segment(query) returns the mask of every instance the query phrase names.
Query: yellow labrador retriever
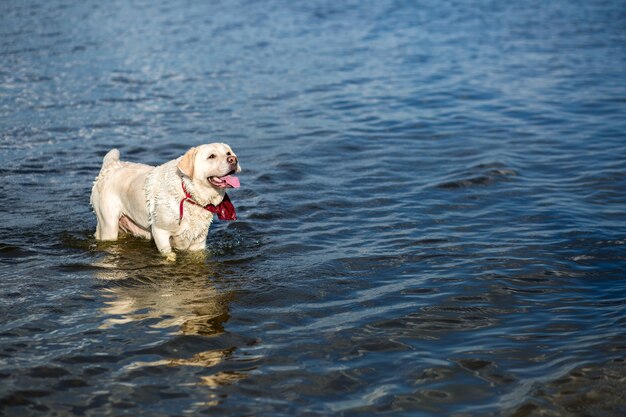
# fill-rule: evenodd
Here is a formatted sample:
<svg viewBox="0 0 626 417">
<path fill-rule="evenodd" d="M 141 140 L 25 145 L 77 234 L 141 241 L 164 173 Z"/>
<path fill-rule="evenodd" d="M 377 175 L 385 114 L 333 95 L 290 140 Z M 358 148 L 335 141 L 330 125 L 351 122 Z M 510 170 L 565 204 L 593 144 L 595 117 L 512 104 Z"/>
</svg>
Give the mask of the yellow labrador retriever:
<svg viewBox="0 0 626 417">
<path fill-rule="evenodd" d="M 205 248 L 208 232 L 214 213 L 223 220 L 236 220 L 235 209 L 224 191 L 228 188 L 239 188 L 240 182 L 233 174 L 241 171 L 237 156 L 227 144 L 213 143 L 190 148 L 183 156 L 156 167 L 143 164 L 121 161 L 118 149 L 110 150 L 104 158 L 101 170 L 92 187 L 91 203 L 98 220 L 95 235 L 97 240 L 116 240 L 120 229 L 136 236 L 154 240 L 159 251 L 174 259 L 172 249 L 201 250 Z"/>
</svg>

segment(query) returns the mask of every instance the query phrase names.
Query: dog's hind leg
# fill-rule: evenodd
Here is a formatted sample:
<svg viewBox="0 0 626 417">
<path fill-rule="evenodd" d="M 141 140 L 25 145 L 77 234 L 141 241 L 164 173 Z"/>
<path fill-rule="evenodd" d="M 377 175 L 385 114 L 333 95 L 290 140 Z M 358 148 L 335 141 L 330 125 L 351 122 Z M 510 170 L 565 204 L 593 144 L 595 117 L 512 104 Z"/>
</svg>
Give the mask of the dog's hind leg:
<svg viewBox="0 0 626 417">
<path fill-rule="evenodd" d="M 119 232 L 119 219 L 102 218 L 98 215 L 98 220 L 95 237 L 97 240 L 108 241 L 112 241 L 117 240 Z"/>
<path fill-rule="evenodd" d="M 96 240 L 106 240 L 110 241 L 117 240 L 119 232 L 119 222 L 120 214 L 119 210 L 112 209 L 110 205 L 107 207 L 103 207 L 96 203 L 93 208 L 97 218 L 97 223 L 95 236 Z"/>
</svg>

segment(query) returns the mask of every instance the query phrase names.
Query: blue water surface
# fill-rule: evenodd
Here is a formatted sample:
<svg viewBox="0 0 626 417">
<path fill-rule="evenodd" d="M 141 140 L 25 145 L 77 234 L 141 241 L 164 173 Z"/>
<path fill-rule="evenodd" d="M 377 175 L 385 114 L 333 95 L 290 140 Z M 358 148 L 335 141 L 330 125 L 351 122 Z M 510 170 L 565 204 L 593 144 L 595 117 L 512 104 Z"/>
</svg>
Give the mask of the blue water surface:
<svg viewBox="0 0 626 417">
<path fill-rule="evenodd" d="M 27 0 L 0 2 L 0 415 L 172 416 L 195 415 L 253 416 L 626 416 L 626 280 L 626 3 L 620 0 L 592 1 L 355 1 L 96 1 Z M 157 165 L 182 155 L 190 146 L 217 141 L 229 143 L 240 157 L 242 187 L 229 193 L 238 211 L 238 222 L 215 222 L 210 230 L 206 257 L 181 252 L 173 265 L 161 258 L 153 243 L 126 236 L 114 243 L 96 243 L 89 194 L 105 153 L 116 146 L 125 160 Z"/>
</svg>

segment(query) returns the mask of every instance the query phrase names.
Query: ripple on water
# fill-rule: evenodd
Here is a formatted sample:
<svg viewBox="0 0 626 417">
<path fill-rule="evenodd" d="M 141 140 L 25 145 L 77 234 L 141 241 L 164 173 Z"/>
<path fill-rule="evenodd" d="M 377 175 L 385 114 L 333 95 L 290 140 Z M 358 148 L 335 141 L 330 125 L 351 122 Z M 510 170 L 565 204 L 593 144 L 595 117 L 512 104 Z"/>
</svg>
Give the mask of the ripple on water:
<svg viewBox="0 0 626 417">
<path fill-rule="evenodd" d="M 479 186 L 486 186 L 494 184 L 501 181 L 507 181 L 512 180 L 508 177 L 514 177 L 518 175 L 516 171 L 508 168 L 504 164 L 498 163 L 492 163 L 488 164 L 481 164 L 474 166 L 467 170 L 450 175 L 453 177 L 461 177 L 457 179 L 443 182 L 437 185 L 438 188 L 447 189 L 452 189 L 465 188 Z"/>
</svg>

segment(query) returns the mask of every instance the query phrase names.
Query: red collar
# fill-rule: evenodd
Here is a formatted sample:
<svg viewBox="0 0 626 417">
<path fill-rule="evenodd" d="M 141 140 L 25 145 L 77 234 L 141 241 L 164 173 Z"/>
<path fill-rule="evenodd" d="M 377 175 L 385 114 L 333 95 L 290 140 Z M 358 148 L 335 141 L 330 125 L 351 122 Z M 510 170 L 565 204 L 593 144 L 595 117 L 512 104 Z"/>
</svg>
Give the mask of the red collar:
<svg viewBox="0 0 626 417">
<path fill-rule="evenodd" d="M 182 221 L 184 208 L 184 202 L 187 201 L 193 204 L 203 208 L 208 211 L 217 215 L 220 220 L 237 220 L 237 218 L 234 206 L 231 202 L 227 194 L 225 194 L 223 199 L 221 203 L 216 206 L 212 204 L 210 204 L 203 206 L 199 204 L 193 200 L 191 194 L 187 191 L 183 181 L 181 181 L 182 188 L 184 193 L 185 193 L 185 197 L 180 201 L 179 212 L 180 213 L 179 222 Z"/>
</svg>

